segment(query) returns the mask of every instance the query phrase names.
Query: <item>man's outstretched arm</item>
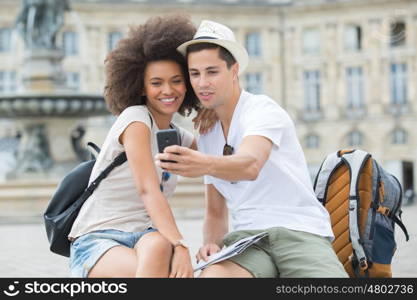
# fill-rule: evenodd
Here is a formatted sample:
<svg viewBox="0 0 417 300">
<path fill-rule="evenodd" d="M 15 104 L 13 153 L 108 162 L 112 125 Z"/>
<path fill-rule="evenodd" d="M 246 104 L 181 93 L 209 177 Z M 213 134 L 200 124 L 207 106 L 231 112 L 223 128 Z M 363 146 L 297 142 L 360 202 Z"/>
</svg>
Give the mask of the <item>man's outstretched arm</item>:
<svg viewBox="0 0 417 300">
<path fill-rule="evenodd" d="M 208 155 L 180 146 L 171 146 L 166 148 L 164 153 L 155 155 L 156 163 L 168 171 L 186 177 L 198 177 L 204 175 L 210 175 L 214 177 L 230 181 L 249 180 L 255 180 L 270 154 L 272 149 L 272 141 L 265 137 L 253 135 L 244 138 L 238 150 L 235 154 L 227 156 L 216 156 Z M 169 163 L 163 162 L 160 160 L 172 160 L 178 163 Z"/>
</svg>

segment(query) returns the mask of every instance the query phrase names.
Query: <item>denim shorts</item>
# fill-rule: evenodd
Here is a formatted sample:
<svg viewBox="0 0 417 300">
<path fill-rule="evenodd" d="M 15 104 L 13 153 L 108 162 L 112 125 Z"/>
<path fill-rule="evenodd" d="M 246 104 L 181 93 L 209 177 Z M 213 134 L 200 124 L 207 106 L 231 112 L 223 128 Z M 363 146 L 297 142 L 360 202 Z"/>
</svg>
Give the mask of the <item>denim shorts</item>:
<svg viewBox="0 0 417 300">
<path fill-rule="evenodd" d="M 141 237 L 147 233 L 156 231 L 157 230 L 151 227 L 142 232 L 127 232 L 111 229 L 94 231 L 81 236 L 71 243 L 70 252 L 70 261 L 69 261 L 71 277 L 81 277 L 85 278 L 88 277 L 88 273 L 97 262 L 110 248 L 121 245 L 126 247 L 133 248 Z"/>
</svg>

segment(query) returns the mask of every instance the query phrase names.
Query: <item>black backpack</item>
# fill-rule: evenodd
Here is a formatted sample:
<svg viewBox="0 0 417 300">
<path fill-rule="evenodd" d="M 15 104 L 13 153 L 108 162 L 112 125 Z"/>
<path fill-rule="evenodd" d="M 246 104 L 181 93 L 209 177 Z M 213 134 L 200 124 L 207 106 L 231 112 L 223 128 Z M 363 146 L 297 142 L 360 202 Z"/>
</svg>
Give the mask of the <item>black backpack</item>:
<svg viewBox="0 0 417 300">
<path fill-rule="evenodd" d="M 110 172 L 116 167 L 127 161 L 126 153 L 122 151 L 114 160 L 88 187 L 89 179 L 95 162 L 95 158 L 80 164 L 67 174 L 60 183 L 58 187 L 50 201 L 44 214 L 44 219 L 47 236 L 50 244 L 50 250 L 54 253 L 68 257 L 70 256 L 70 243 L 68 236 L 75 220 L 83 204 L 98 186 L 103 179 L 107 177 Z M 99 147 L 92 143 L 87 144 L 92 147 L 98 152 L 100 151 Z"/>
</svg>

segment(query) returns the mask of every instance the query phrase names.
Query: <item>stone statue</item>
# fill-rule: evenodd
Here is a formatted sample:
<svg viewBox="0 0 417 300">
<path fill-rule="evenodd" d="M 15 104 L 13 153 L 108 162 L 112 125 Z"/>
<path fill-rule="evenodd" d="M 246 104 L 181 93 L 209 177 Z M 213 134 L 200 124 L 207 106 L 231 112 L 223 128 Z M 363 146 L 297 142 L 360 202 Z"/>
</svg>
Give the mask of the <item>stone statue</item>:
<svg viewBox="0 0 417 300">
<path fill-rule="evenodd" d="M 25 141 L 22 141 L 22 146 L 24 150 L 19 159 L 19 164 L 16 168 L 16 172 L 28 172 L 30 173 L 43 172 L 51 168 L 53 162 L 50 157 L 49 145 L 45 130 L 45 124 L 30 124 L 32 125 L 27 125 L 26 130 L 30 133 Z"/>
<path fill-rule="evenodd" d="M 74 151 L 78 159 L 78 160 L 82 162 L 87 161 L 93 158 L 91 153 L 87 148 L 83 147 L 83 145 L 82 141 L 84 136 L 86 132 L 85 128 L 83 126 L 79 125 L 72 131 L 71 136 L 71 143 Z"/>
<path fill-rule="evenodd" d="M 56 36 L 64 22 L 64 13 L 70 9 L 68 0 L 22 0 L 22 7 L 16 19 L 14 26 L 20 33 L 24 41 L 28 50 L 37 49 L 56 49 Z"/>
</svg>

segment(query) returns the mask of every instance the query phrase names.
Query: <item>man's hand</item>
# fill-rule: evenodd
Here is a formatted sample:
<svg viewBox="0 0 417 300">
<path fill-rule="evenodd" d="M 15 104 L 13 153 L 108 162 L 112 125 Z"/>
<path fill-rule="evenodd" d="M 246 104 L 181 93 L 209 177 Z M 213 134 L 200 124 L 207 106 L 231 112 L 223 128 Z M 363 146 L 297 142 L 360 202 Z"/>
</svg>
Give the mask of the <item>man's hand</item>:
<svg viewBox="0 0 417 300">
<path fill-rule="evenodd" d="M 169 277 L 170 278 L 193 278 L 193 274 L 194 274 L 191 262 L 190 253 L 189 255 L 189 250 L 181 246 L 177 246 L 174 250 L 174 253 L 171 264 L 171 271 Z"/>
<path fill-rule="evenodd" d="M 199 177 L 209 173 L 211 162 L 210 156 L 204 154 L 194 150 L 184 147 L 173 145 L 165 148 L 164 153 L 160 153 L 155 156 L 155 161 L 156 165 L 169 172 L 172 173 L 187 177 Z M 161 160 L 169 160 L 174 161 L 177 163 L 163 162 Z"/>
<path fill-rule="evenodd" d="M 194 129 L 199 129 L 199 134 L 203 135 L 210 131 L 214 126 L 218 119 L 217 115 L 216 114 L 213 109 L 209 109 L 203 108 L 198 111 L 198 112 L 196 117 L 191 120 L 194 122 Z"/>
<path fill-rule="evenodd" d="M 217 244 L 211 243 L 212 244 L 207 244 L 200 248 L 197 254 L 196 253 L 197 264 L 202 258 L 205 262 L 206 261 L 210 258 L 208 257 L 220 251 L 221 250 L 219 246 Z"/>
</svg>

